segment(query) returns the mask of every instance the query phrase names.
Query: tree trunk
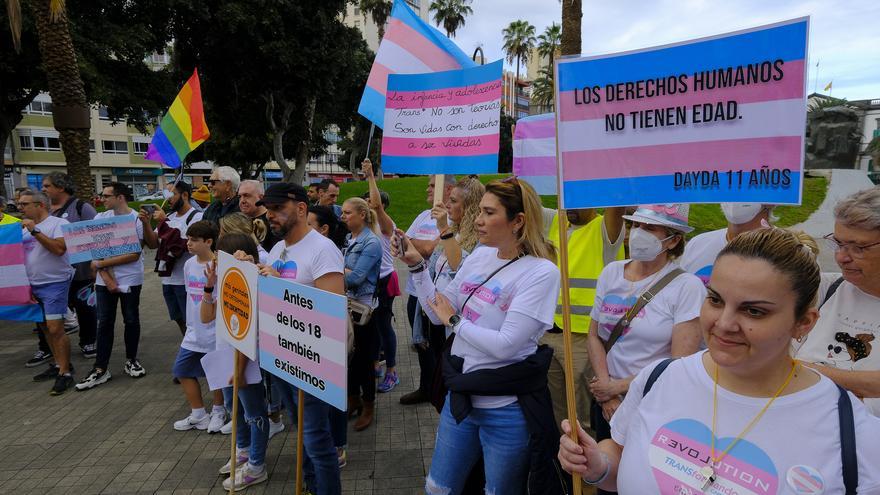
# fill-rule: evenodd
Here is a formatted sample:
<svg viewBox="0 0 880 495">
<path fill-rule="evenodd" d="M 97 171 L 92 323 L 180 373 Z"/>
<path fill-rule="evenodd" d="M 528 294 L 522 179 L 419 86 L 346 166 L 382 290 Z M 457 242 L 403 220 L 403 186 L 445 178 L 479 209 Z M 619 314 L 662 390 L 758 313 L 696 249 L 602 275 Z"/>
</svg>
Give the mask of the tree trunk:
<svg viewBox="0 0 880 495">
<path fill-rule="evenodd" d="M 289 179 L 285 174 L 285 180 L 291 182 L 298 184 L 302 184 L 304 179 L 307 166 L 310 154 L 312 134 L 312 130 L 316 108 L 316 96 L 310 96 L 308 102 L 306 114 L 306 132 L 304 132 L 302 141 L 298 150 L 294 169 L 291 177 Z"/>
<path fill-rule="evenodd" d="M 581 53 L 581 35 L 582 7 L 582 0 L 562 0 L 562 33 L 560 47 L 562 55 L 577 55 Z"/>
<path fill-rule="evenodd" d="M 49 91 L 53 101 L 53 119 L 60 136 L 60 141 L 67 165 L 67 172 L 75 183 L 77 196 L 85 200 L 90 200 L 94 193 L 94 185 L 89 162 L 89 110 L 75 52 L 70 34 L 66 10 L 62 8 L 56 13 L 50 13 L 50 0 L 33 0 L 31 4 L 34 10 L 39 41 L 39 46 L 43 67 L 46 73 Z"/>
</svg>

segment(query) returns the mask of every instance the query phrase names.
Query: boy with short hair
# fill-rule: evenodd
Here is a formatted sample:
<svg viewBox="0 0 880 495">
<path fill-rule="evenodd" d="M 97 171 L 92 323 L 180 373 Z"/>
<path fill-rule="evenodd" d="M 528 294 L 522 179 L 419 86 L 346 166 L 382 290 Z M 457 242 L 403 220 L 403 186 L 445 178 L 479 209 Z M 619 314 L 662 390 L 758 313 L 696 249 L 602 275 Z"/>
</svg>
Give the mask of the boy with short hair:
<svg viewBox="0 0 880 495">
<path fill-rule="evenodd" d="M 215 331 L 214 322 L 202 323 L 199 314 L 199 309 L 207 280 L 205 274 L 206 265 L 214 260 L 214 249 L 218 234 L 217 226 L 208 221 L 199 221 L 192 224 L 186 231 L 188 252 L 194 255 L 184 263 L 184 274 L 187 295 L 186 304 L 186 331 L 173 367 L 173 376 L 177 378 L 191 407 L 191 414 L 185 418 L 174 423 L 174 429 L 181 431 L 193 429 L 206 430 L 210 433 L 219 432 L 226 420 L 222 390 L 216 390 L 213 394 L 213 405 L 210 415 L 205 409 L 198 377 L 206 377 L 200 359 L 207 353 L 215 350 Z"/>
</svg>

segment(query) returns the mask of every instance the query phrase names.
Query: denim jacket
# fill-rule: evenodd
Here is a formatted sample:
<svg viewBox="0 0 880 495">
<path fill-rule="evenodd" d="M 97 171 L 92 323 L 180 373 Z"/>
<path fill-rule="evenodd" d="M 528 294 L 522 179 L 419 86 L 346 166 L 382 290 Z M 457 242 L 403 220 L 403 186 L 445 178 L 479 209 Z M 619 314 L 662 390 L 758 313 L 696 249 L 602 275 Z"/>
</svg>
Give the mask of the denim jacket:
<svg viewBox="0 0 880 495">
<path fill-rule="evenodd" d="M 349 233 L 346 238 L 346 247 L 344 253 L 345 269 L 352 270 L 344 276 L 347 296 L 366 302 L 373 299 L 375 293 L 380 271 L 382 254 L 382 247 L 380 239 L 368 228 L 364 228 L 356 239 L 352 240 Z"/>
</svg>

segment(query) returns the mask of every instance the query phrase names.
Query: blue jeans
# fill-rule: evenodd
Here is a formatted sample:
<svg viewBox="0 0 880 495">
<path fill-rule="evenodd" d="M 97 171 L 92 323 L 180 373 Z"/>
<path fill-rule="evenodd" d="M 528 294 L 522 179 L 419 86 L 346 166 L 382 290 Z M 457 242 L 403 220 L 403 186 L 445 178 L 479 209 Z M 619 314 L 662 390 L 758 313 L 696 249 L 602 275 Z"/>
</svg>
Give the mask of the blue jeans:
<svg viewBox="0 0 880 495">
<path fill-rule="evenodd" d="M 329 413 L 330 405 L 305 393 L 303 425 L 303 443 L 306 456 L 303 460 L 304 479 L 307 485 L 316 495 L 341 495 L 341 482 L 336 451 L 330 430 Z M 293 425 L 297 425 L 297 401 L 298 389 L 292 385 L 277 378 L 273 383 L 276 392 L 291 415 Z"/>
<path fill-rule="evenodd" d="M 343 411 L 331 406 L 329 409 L 329 421 L 332 438 L 335 447 L 345 447 L 347 443 L 348 416 L 347 411 Z"/>
<path fill-rule="evenodd" d="M 264 387 L 261 383 L 239 386 L 238 397 L 239 401 L 238 416 L 236 426 L 236 444 L 239 449 L 249 448 L 249 462 L 255 466 L 264 465 L 269 434 L 269 426 Z M 228 410 L 232 411 L 232 387 L 225 387 L 223 391 L 225 405 Z"/>
<path fill-rule="evenodd" d="M 451 415 L 448 397 L 440 419 L 430 471 L 426 484 L 426 493 L 448 493 L 452 495 L 460 494 L 469 472 L 478 459 L 481 450 L 485 465 L 486 493 L 510 495 L 525 494 L 529 465 L 528 434 L 526 422 L 519 404 L 514 403 L 504 407 L 492 409 L 474 409 L 459 425 Z"/>
<path fill-rule="evenodd" d="M 124 336 L 126 355 L 126 359 L 136 359 L 138 351 L 140 332 L 139 308 L 140 296 L 142 286 L 138 285 L 130 286 L 130 293 L 112 293 L 103 286 L 97 285 L 95 286 L 98 319 L 96 340 L 97 352 L 95 368 L 107 370 L 113 346 L 118 302 L 120 306 L 124 323 Z"/>
</svg>

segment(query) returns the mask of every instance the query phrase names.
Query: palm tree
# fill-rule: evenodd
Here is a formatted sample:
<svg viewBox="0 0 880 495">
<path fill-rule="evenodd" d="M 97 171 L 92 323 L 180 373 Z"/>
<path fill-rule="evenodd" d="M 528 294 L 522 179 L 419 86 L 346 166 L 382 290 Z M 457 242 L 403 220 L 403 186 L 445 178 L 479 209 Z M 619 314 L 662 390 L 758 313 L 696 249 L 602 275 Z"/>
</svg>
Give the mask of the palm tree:
<svg viewBox="0 0 880 495">
<path fill-rule="evenodd" d="M 59 138 L 67 166 L 67 172 L 76 183 L 77 194 L 80 198 L 90 200 L 94 190 L 89 161 L 89 143 L 90 113 L 76 55 L 71 38 L 67 14 L 63 0 L 31 0 L 30 4 L 35 14 L 39 49 L 46 75 L 49 92 L 53 102 L 53 114 L 54 126 L 59 132 Z M 11 15 L 10 20 L 12 36 L 20 35 L 21 15 Z M 8 12 L 20 12 L 20 0 L 7 0 Z M 18 45 L 19 40 L 15 39 L 13 44 Z"/>
<path fill-rule="evenodd" d="M 520 67 L 522 63 L 527 63 L 531 49 L 534 48 L 536 42 L 535 31 L 535 27 L 527 21 L 522 20 L 512 21 L 508 27 L 503 30 L 504 43 L 503 48 L 507 56 L 506 58 L 509 63 L 513 63 L 516 59 L 516 82 L 518 83 L 520 79 Z"/>
<path fill-rule="evenodd" d="M 531 102 L 538 107 L 541 112 L 550 112 L 554 111 L 554 84 L 553 82 L 554 74 L 552 66 L 540 69 L 538 77 L 532 82 L 531 89 Z"/>
<path fill-rule="evenodd" d="M 359 7 L 366 21 L 367 14 L 370 14 L 372 20 L 377 25 L 379 41 L 381 41 L 384 36 L 386 22 L 391 13 L 392 3 L 390 0 L 359 0 Z"/>
<path fill-rule="evenodd" d="M 582 0 L 561 0 L 562 4 L 562 33 L 560 46 L 562 55 L 576 55 L 581 53 L 581 22 L 583 14 L 582 11 Z"/>
<path fill-rule="evenodd" d="M 561 38 L 561 27 L 559 24 L 553 23 L 545 29 L 544 33 L 538 36 L 537 52 L 538 51 L 539 56 L 548 58 L 548 67 L 552 68 L 553 67 L 556 54 L 559 49 Z"/>
<path fill-rule="evenodd" d="M 472 1 L 470 0 L 436 0 L 431 3 L 429 10 L 434 12 L 434 18 L 435 22 L 439 27 L 442 23 L 448 37 L 454 37 L 457 29 L 465 24 L 465 16 L 470 15 L 474 12 L 468 4 Z"/>
</svg>

